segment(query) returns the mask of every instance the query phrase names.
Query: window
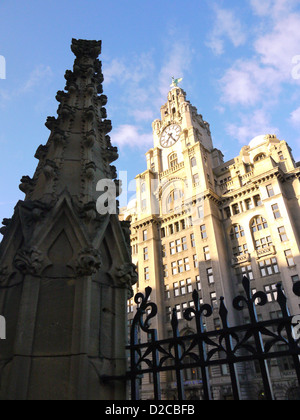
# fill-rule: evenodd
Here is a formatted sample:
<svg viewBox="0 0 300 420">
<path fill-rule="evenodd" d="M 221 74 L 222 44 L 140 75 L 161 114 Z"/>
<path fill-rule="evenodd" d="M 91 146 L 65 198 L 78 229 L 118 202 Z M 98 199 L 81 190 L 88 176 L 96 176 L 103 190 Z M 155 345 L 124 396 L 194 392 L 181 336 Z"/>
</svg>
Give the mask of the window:
<svg viewBox="0 0 300 420">
<path fill-rule="evenodd" d="M 270 285 L 264 286 L 265 294 L 266 292 L 267 296 L 268 302 L 276 301 L 277 299 L 277 288 L 275 283 Z"/>
<path fill-rule="evenodd" d="M 186 284 L 185 280 L 181 280 L 183 281 L 180 281 L 180 293 L 181 295 L 185 295 L 186 293 Z"/>
<path fill-rule="evenodd" d="M 166 315 L 167 321 L 170 321 L 172 318 L 172 311 L 171 307 L 166 307 Z"/>
<path fill-rule="evenodd" d="M 169 167 L 172 168 L 176 166 L 178 164 L 178 160 L 177 155 L 176 153 L 172 153 L 169 157 Z"/>
<path fill-rule="evenodd" d="M 275 220 L 279 219 L 280 217 L 281 219 L 281 215 L 278 204 L 274 204 L 276 205 L 272 205 L 272 209 Z"/>
<path fill-rule="evenodd" d="M 216 292 L 211 292 L 213 293 L 210 293 L 211 304 L 213 308 L 216 308 L 218 306 L 217 301 L 217 297 Z"/>
<path fill-rule="evenodd" d="M 191 166 L 193 167 L 197 166 L 197 161 L 195 157 L 192 157 L 191 160 Z"/>
<path fill-rule="evenodd" d="M 147 208 L 147 200 L 145 199 L 143 199 L 141 203 L 141 206 L 143 210 Z"/>
<path fill-rule="evenodd" d="M 171 263 L 172 275 L 177 275 L 177 264 L 176 262 L 173 262 Z"/>
<path fill-rule="evenodd" d="M 212 268 L 208 268 L 207 271 L 207 275 L 208 283 L 210 284 L 214 284 L 213 268 L 212 270 Z"/>
<path fill-rule="evenodd" d="M 266 219 L 261 216 L 255 217 L 251 224 L 251 228 L 253 233 L 255 233 L 264 229 L 268 228 L 268 224 L 266 220 Z"/>
<path fill-rule="evenodd" d="M 266 238 L 261 238 L 255 241 L 255 246 L 256 250 L 264 249 L 272 245 L 272 240 L 271 236 L 267 236 Z"/>
<path fill-rule="evenodd" d="M 127 304 L 127 311 L 128 315 L 129 313 L 133 313 L 134 311 L 134 306 L 133 299 L 130 299 Z"/>
<path fill-rule="evenodd" d="M 169 285 L 165 285 L 165 297 L 166 301 L 168 299 L 170 299 L 170 289 Z"/>
<path fill-rule="evenodd" d="M 192 281 L 191 278 L 188 278 L 186 281 L 187 287 L 187 291 L 188 293 L 192 293 L 193 291 Z"/>
<path fill-rule="evenodd" d="M 197 287 L 197 290 L 200 291 L 202 289 L 201 284 L 200 277 L 198 274 L 195 278 Z"/>
<path fill-rule="evenodd" d="M 245 204 L 246 210 L 250 210 L 254 207 L 253 202 L 251 198 L 250 198 L 246 200 L 245 199 Z"/>
<path fill-rule="evenodd" d="M 163 274 L 164 278 L 167 278 L 168 276 L 168 267 L 169 266 L 165 265 L 163 267 Z"/>
<path fill-rule="evenodd" d="M 238 204 L 234 204 L 232 207 L 233 215 L 237 215 L 240 214 L 239 204 L 238 206 Z"/>
<path fill-rule="evenodd" d="M 184 258 L 184 265 L 185 271 L 189 271 L 190 270 L 189 259 L 190 258 Z"/>
<path fill-rule="evenodd" d="M 179 239 L 175 241 L 176 248 L 176 252 L 179 253 L 182 251 L 181 242 L 181 240 Z"/>
<path fill-rule="evenodd" d="M 147 261 L 149 258 L 148 251 L 148 247 L 145 247 L 143 250 L 143 255 L 144 261 Z"/>
<path fill-rule="evenodd" d="M 205 246 L 203 250 L 204 252 L 204 259 L 207 261 L 211 259 L 210 254 L 210 250 L 208 246 L 206 248 Z"/>
<path fill-rule="evenodd" d="M 144 270 L 144 277 L 145 281 L 148 281 L 150 279 L 149 272 L 149 267 L 145 267 Z"/>
<path fill-rule="evenodd" d="M 147 230 L 144 230 L 143 233 L 143 241 L 147 241 Z"/>
<path fill-rule="evenodd" d="M 240 245 L 236 247 L 233 247 L 233 253 L 234 257 L 240 256 L 248 253 L 248 248 L 247 244 L 242 244 L 244 245 Z"/>
<path fill-rule="evenodd" d="M 184 251 L 188 249 L 187 244 L 187 238 L 185 237 L 184 236 L 181 240 L 182 244 L 182 250 Z"/>
<path fill-rule="evenodd" d="M 245 233 L 243 227 L 239 225 L 234 225 L 231 230 L 230 235 L 232 241 L 239 239 L 245 236 Z"/>
<path fill-rule="evenodd" d="M 281 240 L 281 242 L 285 242 L 289 240 L 288 239 L 285 229 L 285 227 L 282 227 L 278 228 L 279 235 Z"/>
<path fill-rule="evenodd" d="M 259 266 L 262 278 L 263 277 L 269 276 L 272 275 L 277 274 L 279 273 L 279 269 L 277 261 L 278 260 L 274 257 L 275 258 L 268 259 L 264 261 L 259 262 Z"/>
<path fill-rule="evenodd" d="M 300 280 L 299 275 L 295 275 L 291 277 L 292 281 L 293 284 L 299 281 Z"/>
<path fill-rule="evenodd" d="M 141 187 L 141 191 L 143 194 L 146 190 L 146 184 L 144 183 L 142 183 Z"/>
<path fill-rule="evenodd" d="M 180 295 L 179 288 L 179 284 L 180 283 L 177 282 L 173 283 L 173 285 L 174 297 L 178 297 Z"/>
<path fill-rule="evenodd" d="M 254 278 L 251 264 L 249 265 L 237 268 L 236 270 L 236 274 L 238 278 L 239 282 L 242 282 L 244 276 L 246 276 L 249 280 L 253 280 Z"/>
<path fill-rule="evenodd" d="M 206 229 L 206 225 L 202 225 L 201 227 L 200 225 L 200 230 L 202 239 L 206 239 L 208 237 L 207 234 Z"/>
<path fill-rule="evenodd" d="M 273 197 L 275 195 L 274 190 L 272 184 L 268 185 L 266 187 L 268 195 L 268 197 Z"/>
<path fill-rule="evenodd" d="M 199 175 L 198 174 L 194 174 L 193 177 L 193 183 L 195 184 L 199 183 Z"/>
<path fill-rule="evenodd" d="M 281 161 L 285 159 L 282 151 L 279 151 L 278 154 L 279 158 Z"/>
<path fill-rule="evenodd" d="M 285 253 L 286 260 L 289 267 L 295 266 L 295 264 L 292 252 L 291 250 L 286 250 Z"/>
<path fill-rule="evenodd" d="M 260 195 L 256 195 L 256 197 L 255 195 L 253 199 L 254 201 L 255 207 L 261 206 L 262 204 L 261 198 Z"/>
<path fill-rule="evenodd" d="M 178 273 L 182 273 L 184 272 L 184 268 L 183 261 L 182 259 L 178 260 L 177 263 Z"/>
<path fill-rule="evenodd" d="M 177 319 L 179 320 L 182 319 L 181 307 L 180 303 L 179 305 L 176 305 L 175 307 L 177 315 Z"/>
<path fill-rule="evenodd" d="M 195 241 L 195 235 L 193 234 L 191 234 L 190 238 L 191 236 L 191 246 L 194 248 L 196 246 Z"/>
<path fill-rule="evenodd" d="M 196 254 L 194 255 L 193 256 L 193 262 L 194 268 L 198 268 L 198 259 Z"/>
<path fill-rule="evenodd" d="M 205 218 L 204 217 L 204 211 L 203 206 L 199 206 L 197 209 L 198 214 L 198 218 L 201 219 Z"/>
<path fill-rule="evenodd" d="M 162 258 L 165 258 L 166 256 L 166 246 L 164 243 L 162 246 Z"/>
<path fill-rule="evenodd" d="M 171 241 L 169 245 L 170 247 L 170 255 L 174 255 L 176 252 L 175 243 L 173 240 L 172 243 Z"/>
<path fill-rule="evenodd" d="M 165 238 L 166 234 L 165 233 L 165 228 L 162 228 L 161 231 L 161 238 Z"/>
</svg>

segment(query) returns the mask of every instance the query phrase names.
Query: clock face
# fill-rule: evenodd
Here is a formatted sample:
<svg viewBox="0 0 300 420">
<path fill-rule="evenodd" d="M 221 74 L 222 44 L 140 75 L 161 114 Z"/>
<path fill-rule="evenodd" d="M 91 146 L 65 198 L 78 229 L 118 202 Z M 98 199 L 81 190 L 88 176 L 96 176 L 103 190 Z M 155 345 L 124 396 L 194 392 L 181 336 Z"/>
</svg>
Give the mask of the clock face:
<svg viewBox="0 0 300 420">
<path fill-rule="evenodd" d="M 167 127 L 166 127 L 161 136 L 160 143 L 162 147 L 167 148 L 173 146 L 178 140 L 179 139 L 181 130 L 179 125 L 175 124 L 172 124 Z"/>
</svg>

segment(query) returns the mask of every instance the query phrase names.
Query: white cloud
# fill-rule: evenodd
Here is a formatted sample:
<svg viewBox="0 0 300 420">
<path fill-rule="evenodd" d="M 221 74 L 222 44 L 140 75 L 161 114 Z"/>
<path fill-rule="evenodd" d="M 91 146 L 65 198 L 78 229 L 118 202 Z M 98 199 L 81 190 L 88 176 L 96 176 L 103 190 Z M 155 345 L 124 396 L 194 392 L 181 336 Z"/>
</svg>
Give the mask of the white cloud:
<svg viewBox="0 0 300 420">
<path fill-rule="evenodd" d="M 288 83 L 292 85 L 299 82 L 292 77 L 293 66 L 292 61 L 293 57 L 300 53 L 299 47 L 300 43 L 300 14 L 293 12 L 282 14 L 279 13 L 286 4 L 286 0 L 275 0 L 265 3 L 252 0 L 251 4 L 256 6 L 255 10 L 261 14 L 267 14 L 271 10 L 274 12 L 268 16 L 268 25 L 262 26 L 256 34 L 256 38 L 253 41 L 254 54 L 250 58 L 237 60 L 225 73 L 220 82 L 222 93 L 222 100 L 227 103 L 232 104 L 253 105 L 257 104 L 261 101 L 268 102 L 277 102 L 278 96 L 282 89 L 284 83 Z"/>
<path fill-rule="evenodd" d="M 290 121 L 294 126 L 299 127 L 300 127 L 300 107 L 299 107 L 290 114 Z"/>
<path fill-rule="evenodd" d="M 121 148 L 125 146 L 133 148 L 145 148 L 149 147 L 153 144 L 153 140 L 152 133 L 147 134 L 141 133 L 139 127 L 133 125 L 129 125 L 125 124 L 120 126 L 111 133 L 112 144 L 117 146 Z"/>
<path fill-rule="evenodd" d="M 240 124 L 228 124 L 226 128 L 227 133 L 241 144 L 248 144 L 255 137 L 259 135 L 274 134 L 279 135 L 279 130 L 270 123 L 270 117 L 264 109 L 261 109 L 254 111 L 252 115 L 240 115 Z"/>
<path fill-rule="evenodd" d="M 217 55 L 224 54 L 224 40 L 227 38 L 236 48 L 244 44 L 246 40 L 246 36 L 243 28 L 241 23 L 232 11 L 224 9 L 214 5 L 215 17 L 215 21 L 213 29 L 208 38 L 206 45 Z"/>
<path fill-rule="evenodd" d="M 41 65 L 39 66 L 33 70 L 28 79 L 24 84 L 19 90 L 19 93 L 26 93 L 30 91 L 41 84 L 41 82 L 45 82 L 43 81 L 48 80 L 52 77 L 53 74 L 51 68 L 48 66 Z"/>
</svg>

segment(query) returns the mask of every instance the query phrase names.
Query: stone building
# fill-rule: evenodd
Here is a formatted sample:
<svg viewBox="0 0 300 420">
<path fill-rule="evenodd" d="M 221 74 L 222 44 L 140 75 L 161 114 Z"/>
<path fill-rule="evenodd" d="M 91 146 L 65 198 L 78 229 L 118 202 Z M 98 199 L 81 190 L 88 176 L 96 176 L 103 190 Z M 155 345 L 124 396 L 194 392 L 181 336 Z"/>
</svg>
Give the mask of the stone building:
<svg viewBox="0 0 300 420">
<path fill-rule="evenodd" d="M 25 199 L 17 204 L 12 219 L 5 219 L 1 232 L 4 236 L 0 246 L 0 313 L 6 319 L 6 340 L 0 340 L 0 400 L 110 400 L 126 398 L 126 387 L 123 381 L 107 382 L 101 379 L 106 376 L 123 376 L 126 371 L 126 317 L 127 299 L 132 296 L 132 285 L 137 279 L 135 268 L 131 262 L 127 224 L 119 221 L 117 214 L 100 214 L 96 204 L 102 192 L 97 187 L 99 180 L 108 179 L 118 187 L 115 167 L 110 164 L 118 158 L 117 150 L 110 142 L 111 121 L 107 120 L 105 106 L 107 98 L 102 92 L 103 75 L 98 57 L 101 51 L 101 42 L 73 39 L 72 50 L 76 57 L 73 70 L 65 73 L 66 84 L 65 91 L 58 91 L 56 98 L 59 102 L 58 117 L 48 117 L 46 124 L 50 131 L 50 136 L 46 145 L 39 146 L 35 155 L 39 162 L 34 177 L 24 176 L 19 187 L 25 194 Z"/>
<path fill-rule="evenodd" d="M 255 138 L 246 146 L 241 149 L 240 155 L 225 163 L 221 151 L 214 148 L 209 125 L 186 98 L 186 93 L 175 84 L 169 93 L 166 104 L 161 107 L 161 118 L 153 121 L 153 134 L 154 146 L 146 153 L 147 169 L 136 177 L 136 200 L 131 201 L 127 208 L 121 209 L 121 218 L 131 222 L 131 241 L 133 262 L 138 266 L 139 280 L 134 290 L 143 292 L 148 285 L 153 289 L 151 300 L 158 305 L 158 315 L 152 322 L 152 327 L 157 328 L 159 339 L 168 338 L 171 330 L 170 321 L 172 307 L 176 308 L 182 334 L 188 334 L 192 332 L 188 322 L 183 319 L 183 311 L 193 305 L 192 292 L 196 288 L 200 293 L 202 303 L 210 303 L 214 309 L 214 316 L 207 320 L 207 329 L 213 330 L 221 327 L 218 313 L 219 297 L 224 296 L 228 306 L 232 304 L 232 299 L 242 292 L 241 278 L 245 275 L 251 280 L 252 290 L 260 290 L 267 293 L 269 303 L 263 307 L 257 306 L 259 318 L 265 320 L 280 316 L 276 300 L 276 283 L 281 282 L 288 298 L 292 315 L 299 313 L 299 298 L 292 294 L 293 283 L 300 278 L 300 211 L 299 207 L 300 189 L 300 167 L 294 160 L 291 149 L 285 141 L 281 141 L 273 135 L 263 135 Z M 279 399 L 289 398 L 294 392 L 295 380 L 293 368 L 289 359 L 272 361 L 269 365 L 275 397 Z M 240 372 L 240 379 L 245 398 L 262 399 L 261 384 L 254 363 L 247 363 Z M 210 370 L 212 390 L 215 399 L 230 399 L 232 395 L 228 371 L 225 366 Z M 185 372 L 187 398 L 201 398 L 201 379 L 196 368 Z M 175 398 L 175 377 L 165 375 L 162 379 L 162 388 L 165 398 Z M 152 398 L 151 385 L 148 376 L 142 379 L 143 398 Z M 129 325 L 135 312 L 134 301 L 130 300 L 128 307 Z M 247 321 L 244 316 L 237 319 L 231 314 L 231 326 Z"/>
</svg>

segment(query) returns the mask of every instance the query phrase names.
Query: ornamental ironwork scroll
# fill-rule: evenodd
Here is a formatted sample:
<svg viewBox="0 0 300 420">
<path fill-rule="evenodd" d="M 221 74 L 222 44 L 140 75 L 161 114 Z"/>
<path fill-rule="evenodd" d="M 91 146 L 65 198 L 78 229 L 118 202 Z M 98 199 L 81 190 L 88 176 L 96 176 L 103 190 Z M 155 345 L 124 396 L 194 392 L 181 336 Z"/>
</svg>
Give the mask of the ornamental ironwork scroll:
<svg viewBox="0 0 300 420">
<path fill-rule="evenodd" d="M 212 400 L 209 372 L 210 367 L 228 365 L 234 400 L 241 400 L 241 392 L 237 367 L 239 363 L 252 361 L 256 361 L 260 367 L 261 377 L 266 399 L 273 400 L 274 396 L 267 361 L 273 358 L 292 357 L 296 376 L 300 387 L 300 338 L 294 335 L 292 322 L 293 318 L 289 312 L 287 299 L 282 289 L 281 284 L 277 284 L 277 302 L 281 310 L 282 317 L 265 321 L 258 321 L 256 306 L 265 306 L 268 302 L 268 295 L 264 292 L 252 293 L 249 279 L 245 276 L 242 282 L 245 294 L 237 296 L 233 301 L 233 309 L 237 311 L 247 310 L 249 320 L 247 324 L 230 327 L 228 320 L 228 311 L 223 297 L 220 298 L 219 313 L 221 324 L 221 328 L 210 332 L 206 330 L 204 321 L 213 315 L 213 308 L 209 305 L 200 305 L 200 299 L 197 291 L 192 292 L 194 306 L 186 309 L 183 315 L 185 320 L 190 322 L 195 334 L 180 336 L 178 328 L 179 322 L 176 309 L 173 310 L 171 322 L 172 332 L 172 337 L 162 340 L 158 340 L 156 330 L 151 328 L 151 320 L 155 318 L 158 312 L 156 304 L 150 301 L 152 289 L 147 287 L 144 294 L 140 293 L 135 296 L 135 302 L 138 307 L 131 327 L 130 344 L 126 347 L 130 352 L 130 369 L 126 376 L 131 383 L 131 399 L 136 400 L 140 399 L 140 379 L 146 374 L 150 374 L 152 378 L 153 392 L 155 400 L 161 400 L 161 392 L 160 373 L 174 371 L 176 375 L 176 381 L 178 400 L 185 400 L 183 373 L 185 369 L 198 368 L 201 372 L 201 377 L 203 396 L 205 400 Z M 294 295 L 300 296 L 300 281 L 293 286 Z M 142 330 L 147 336 L 148 342 L 142 344 L 139 337 Z M 279 351 L 277 345 L 284 345 L 285 349 Z"/>
</svg>

